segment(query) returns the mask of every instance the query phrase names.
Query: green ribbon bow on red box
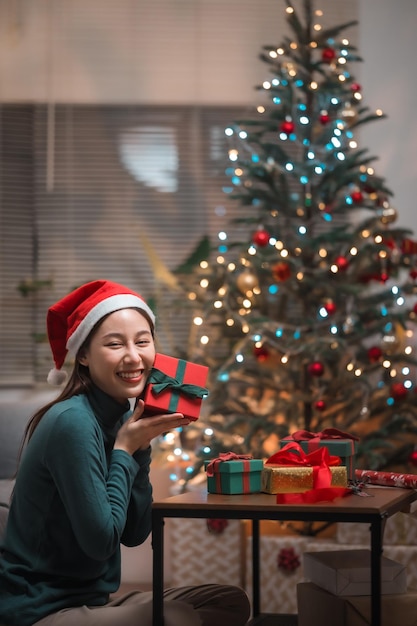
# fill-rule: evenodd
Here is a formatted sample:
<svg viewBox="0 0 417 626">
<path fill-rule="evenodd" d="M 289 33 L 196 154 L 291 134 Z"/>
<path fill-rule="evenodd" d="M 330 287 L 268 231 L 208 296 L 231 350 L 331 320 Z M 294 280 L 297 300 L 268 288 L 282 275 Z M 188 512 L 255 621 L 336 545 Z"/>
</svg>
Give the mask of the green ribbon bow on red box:
<svg viewBox="0 0 417 626">
<path fill-rule="evenodd" d="M 194 398 L 200 398 L 202 399 L 208 396 L 208 389 L 197 385 L 182 382 L 176 378 L 172 377 L 158 369 L 152 368 L 150 375 L 147 382 L 153 384 L 152 393 L 157 395 L 167 390 L 174 390 Z M 184 372 L 185 370 L 185 361 L 179 361 L 179 366 L 176 374 L 181 377 L 185 373 L 180 371 L 181 363 L 184 363 Z"/>
</svg>

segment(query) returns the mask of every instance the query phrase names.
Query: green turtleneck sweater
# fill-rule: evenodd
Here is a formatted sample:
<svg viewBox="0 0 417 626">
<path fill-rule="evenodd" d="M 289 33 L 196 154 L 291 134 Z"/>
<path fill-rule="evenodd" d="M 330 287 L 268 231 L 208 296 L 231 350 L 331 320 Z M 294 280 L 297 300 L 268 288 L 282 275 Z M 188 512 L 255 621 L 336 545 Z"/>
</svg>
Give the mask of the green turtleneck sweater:
<svg viewBox="0 0 417 626">
<path fill-rule="evenodd" d="M 87 395 L 80 395 L 54 405 L 42 418 L 27 446 L 19 469 L 5 537 L 0 549 L 0 622 L 13 626 L 29 626 L 47 615 L 63 608 L 84 605 L 96 606 L 107 603 L 109 594 L 118 588 L 120 580 L 120 543 L 130 546 L 141 544 L 150 534 L 152 490 L 149 480 L 150 449 L 138 452 L 131 456 L 122 450 L 113 450 L 116 432 L 131 413 L 128 403 L 121 405 L 96 387 Z"/>
</svg>

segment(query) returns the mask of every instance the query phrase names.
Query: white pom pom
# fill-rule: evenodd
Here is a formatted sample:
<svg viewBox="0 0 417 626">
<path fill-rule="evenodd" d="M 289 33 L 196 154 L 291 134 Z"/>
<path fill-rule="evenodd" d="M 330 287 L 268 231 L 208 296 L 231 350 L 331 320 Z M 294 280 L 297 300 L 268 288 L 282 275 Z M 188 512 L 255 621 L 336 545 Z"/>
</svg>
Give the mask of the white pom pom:
<svg viewBox="0 0 417 626">
<path fill-rule="evenodd" d="M 52 385 L 57 386 L 58 386 L 64 383 L 67 379 L 67 375 L 66 371 L 54 368 L 52 369 L 51 369 L 47 377 L 47 382 Z"/>
</svg>

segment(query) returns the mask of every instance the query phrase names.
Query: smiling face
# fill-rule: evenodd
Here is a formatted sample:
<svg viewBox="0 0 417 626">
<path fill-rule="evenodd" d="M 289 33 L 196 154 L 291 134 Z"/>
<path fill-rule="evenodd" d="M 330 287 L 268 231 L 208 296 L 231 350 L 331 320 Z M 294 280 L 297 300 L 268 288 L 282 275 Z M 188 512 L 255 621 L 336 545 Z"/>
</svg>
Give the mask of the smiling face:
<svg viewBox="0 0 417 626">
<path fill-rule="evenodd" d="M 101 389 L 121 403 L 130 398 L 140 396 L 143 391 L 155 358 L 155 347 L 150 325 L 146 317 L 136 309 L 123 309 L 108 315 L 95 331 L 86 349 L 82 352 L 78 359 L 81 364 L 89 368 L 91 380 Z"/>
</svg>

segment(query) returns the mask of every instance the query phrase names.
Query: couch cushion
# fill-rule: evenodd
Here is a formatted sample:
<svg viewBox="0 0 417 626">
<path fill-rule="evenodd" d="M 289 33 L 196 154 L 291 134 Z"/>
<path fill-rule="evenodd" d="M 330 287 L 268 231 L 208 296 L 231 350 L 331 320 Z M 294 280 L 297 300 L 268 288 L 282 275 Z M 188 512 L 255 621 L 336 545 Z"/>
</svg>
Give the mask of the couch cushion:
<svg viewBox="0 0 417 626">
<path fill-rule="evenodd" d="M 0 479 L 11 478 L 15 475 L 21 443 L 22 443 L 25 427 L 32 415 L 40 408 L 55 398 L 58 392 L 56 388 L 49 387 L 45 389 L 7 390 L 0 391 Z"/>
</svg>

